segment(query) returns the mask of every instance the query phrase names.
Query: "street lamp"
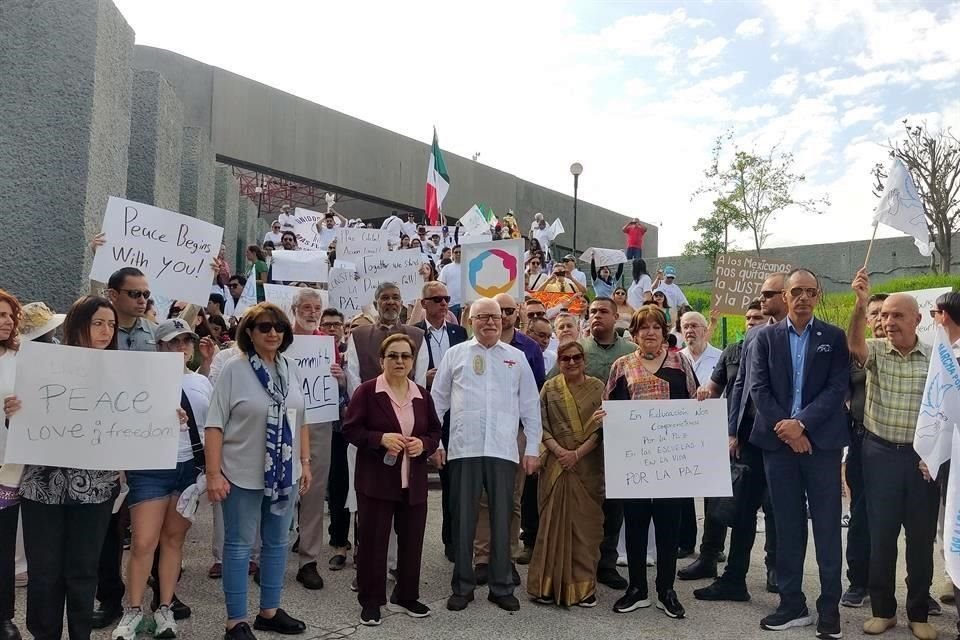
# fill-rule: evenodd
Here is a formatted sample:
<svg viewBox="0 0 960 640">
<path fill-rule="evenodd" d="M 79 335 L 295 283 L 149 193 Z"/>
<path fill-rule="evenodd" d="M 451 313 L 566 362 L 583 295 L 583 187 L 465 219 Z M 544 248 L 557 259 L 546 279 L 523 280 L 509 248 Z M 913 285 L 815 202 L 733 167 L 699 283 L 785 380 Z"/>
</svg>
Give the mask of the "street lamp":
<svg viewBox="0 0 960 640">
<path fill-rule="evenodd" d="M 570 167 L 570 172 L 573 176 L 574 182 L 573 222 L 573 235 L 572 244 L 573 253 L 576 254 L 576 243 L 577 213 L 578 191 L 578 185 L 579 177 L 583 171 L 583 167 L 579 162 L 575 162 Z"/>
</svg>

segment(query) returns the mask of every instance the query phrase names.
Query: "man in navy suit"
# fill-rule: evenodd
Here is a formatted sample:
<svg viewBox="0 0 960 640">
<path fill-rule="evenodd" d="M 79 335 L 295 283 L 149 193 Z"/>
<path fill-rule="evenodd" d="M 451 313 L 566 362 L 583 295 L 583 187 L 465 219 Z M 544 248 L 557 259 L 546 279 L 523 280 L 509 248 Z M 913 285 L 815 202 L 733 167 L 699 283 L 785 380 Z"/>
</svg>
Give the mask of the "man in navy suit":
<svg viewBox="0 0 960 640">
<path fill-rule="evenodd" d="M 437 369 L 447 349 L 468 340 L 466 330 L 460 326 L 446 323 L 450 299 L 446 286 L 437 280 L 424 284 L 420 303 L 425 311 L 426 319 L 414 325 L 424 331 L 425 343 L 428 347 L 429 363 L 426 376 L 427 388 L 430 389 Z M 442 539 L 446 557 L 453 562 L 452 527 L 450 516 L 449 493 L 450 479 L 447 471 L 444 467 L 445 457 L 445 448 L 449 443 L 449 431 L 450 427 L 449 414 L 442 417 L 442 446 L 434 455 L 432 460 L 439 469 L 442 492 Z"/>
<path fill-rule="evenodd" d="M 844 330 L 816 319 L 813 314 L 821 293 L 817 276 L 805 269 L 796 269 L 788 275 L 783 292 L 788 317 L 774 325 L 758 329 L 750 351 L 751 382 L 749 392 L 756 411 L 750 442 L 763 450 L 764 466 L 777 524 L 777 571 L 780 606 L 760 622 L 764 630 L 780 630 L 813 624 L 802 588 L 807 523 L 805 497 L 811 514 L 821 590 L 817 603 L 818 616 L 817 637 L 823 640 L 840 638 L 839 601 L 842 593 L 841 506 L 840 470 L 843 449 L 849 442 L 845 401 L 849 380 L 849 353 Z"/>
</svg>

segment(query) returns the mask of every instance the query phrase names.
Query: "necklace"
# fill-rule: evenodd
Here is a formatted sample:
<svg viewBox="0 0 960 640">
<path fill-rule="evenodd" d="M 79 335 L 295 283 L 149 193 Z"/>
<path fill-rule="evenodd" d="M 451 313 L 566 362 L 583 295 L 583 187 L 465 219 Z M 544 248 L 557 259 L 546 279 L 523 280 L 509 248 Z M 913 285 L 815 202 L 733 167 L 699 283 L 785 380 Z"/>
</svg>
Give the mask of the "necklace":
<svg viewBox="0 0 960 640">
<path fill-rule="evenodd" d="M 660 354 L 655 354 L 643 353 L 642 355 L 645 360 L 651 361 L 655 360 L 658 356 Z"/>
</svg>

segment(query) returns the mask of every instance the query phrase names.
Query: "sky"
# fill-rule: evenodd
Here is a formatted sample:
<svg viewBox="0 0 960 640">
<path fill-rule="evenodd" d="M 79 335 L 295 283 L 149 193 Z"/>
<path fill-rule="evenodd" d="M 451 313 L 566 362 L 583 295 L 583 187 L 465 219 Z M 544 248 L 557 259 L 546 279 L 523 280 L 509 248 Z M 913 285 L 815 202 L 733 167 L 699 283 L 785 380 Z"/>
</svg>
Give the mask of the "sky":
<svg viewBox="0 0 960 640">
<path fill-rule="evenodd" d="M 770 226 L 769 247 L 870 238 L 874 203 L 870 171 L 876 162 L 889 162 L 884 145 L 902 135 L 904 118 L 933 127 L 960 126 L 960 1 L 776 0 L 749 2 L 600 2 L 553 0 L 489 1 L 481 3 L 418 1 L 321 2 L 309 0 L 114 1 L 135 31 L 138 44 L 162 47 L 239 74 L 427 143 L 436 125 L 443 148 L 545 186 L 572 194 L 571 162 L 581 162 L 580 198 L 659 226 L 659 255 L 676 255 L 693 236 L 692 225 L 711 210 L 711 197 L 691 197 L 703 182 L 715 138 L 732 128 L 739 148 L 764 152 L 774 146 L 795 156 L 795 170 L 806 178 L 795 194 L 799 198 L 829 197 L 832 205 L 821 215 L 787 209 Z M 734 236 L 739 249 L 752 247 L 747 233 Z M 878 237 L 898 235 L 881 227 Z"/>
</svg>

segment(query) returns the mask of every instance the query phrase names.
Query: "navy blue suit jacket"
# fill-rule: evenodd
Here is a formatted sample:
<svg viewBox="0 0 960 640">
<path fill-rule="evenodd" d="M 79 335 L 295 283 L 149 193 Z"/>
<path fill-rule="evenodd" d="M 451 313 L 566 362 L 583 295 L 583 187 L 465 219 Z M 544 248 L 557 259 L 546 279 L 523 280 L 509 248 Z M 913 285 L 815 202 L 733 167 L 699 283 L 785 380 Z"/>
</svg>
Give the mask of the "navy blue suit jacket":
<svg viewBox="0 0 960 640">
<path fill-rule="evenodd" d="M 749 391 L 751 382 L 749 361 L 750 355 L 750 348 L 756 335 L 763 327 L 759 326 L 747 331 L 741 351 L 740 363 L 734 385 L 727 400 L 728 422 L 728 436 L 737 437 L 741 426 L 746 416 L 748 407 L 751 401 Z"/>
<path fill-rule="evenodd" d="M 811 323 L 803 374 L 801 408 L 795 418 L 804 424 L 808 438 L 816 449 L 841 449 L 849 444 L 848 420 L 845 405 L 845 399 L 849 384 L 849 353 L 845 334 L 842 329 L 814 318 Z M 774 431 L 775 425 L 782 420 L 789 419 L 793 402 L 793 365 L 790 349 L 787 320 L 758 331 L 753 339 L 749 354 L 750 378 L 749 392 L 756 411 L 750 442 L 763 449 L 772 451 L 788 446 L 780 440 Z"/>
</svg>

